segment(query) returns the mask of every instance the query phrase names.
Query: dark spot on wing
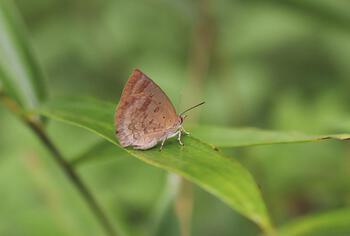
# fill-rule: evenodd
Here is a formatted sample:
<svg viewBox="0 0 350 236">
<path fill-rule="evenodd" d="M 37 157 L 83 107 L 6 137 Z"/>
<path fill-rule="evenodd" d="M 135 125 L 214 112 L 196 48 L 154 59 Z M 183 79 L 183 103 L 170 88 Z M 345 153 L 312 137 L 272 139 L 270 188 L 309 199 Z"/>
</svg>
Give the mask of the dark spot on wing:
<svg viewBox="0 0 350 236">
<path fill-rule="evenodd" d="M 151 82 L 152 81 L 148 80 L 145 79 L 143 80 L 142 81 L 140 80 L 137 85 L 139 85 L 134 87 L 136 87 L 135 89 L 135 93 L 138 94 L 143 92 Z"/>
<path fill-rule="evenodd" d="M 159 111 L 159 107 L 156 107 L 154 110 L 155 113 Z"/>
<path fill-rule="evenodd" d="M 151 99 L 147 98 L 146 100 L 142 105 L 140 109 L 142 111 L 146 111 L 146 110 L 151 102 Z"/>
<path fill-rule="evenodd" d="M 128 127 L 129 130 L 135 130 L 135 126 L 133 122 L 129 124 Z"/>
</svg>

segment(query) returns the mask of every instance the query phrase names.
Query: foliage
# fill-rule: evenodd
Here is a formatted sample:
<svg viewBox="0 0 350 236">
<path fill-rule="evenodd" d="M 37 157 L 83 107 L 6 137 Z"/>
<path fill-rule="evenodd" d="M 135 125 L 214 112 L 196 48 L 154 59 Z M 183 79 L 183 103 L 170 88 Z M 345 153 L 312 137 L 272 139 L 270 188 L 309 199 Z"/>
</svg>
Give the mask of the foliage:
<svg viewBox="0 0 350 236">
<path fill-rule="evenodd" d="M 271 235 L 291 236 L 332 235 L 348 235 L 350 231 L 348 203 L 349 181 L 348 139 L 350 130 L 347 107 L 349 78 L 349 4 L 339 2 L 253 1 L 190 2 L 152 1 L 75 1 L 69 4 L 64 1 L 31 2 L 18 0 L 19 13 L 11 0 L 0 0 L 0 96 L 2 104 L 11 112 L 0 109 L 0 169 L 0 193 L 2 197 L 0 217 L 0 235 L 190 235 Z M 157 148 L 146 151 L 121 148 L 114 136 L 113 116 L 117 98 L 133 65 L 139 66 L 165 89 L 176 105 L 189 104 L 204 97 L 208 105 L 191 113 L 192 119 L 187 125 L 192 135 L 184 137 L 185 147 L 179 146 L 175 140 L 169 140 L 161 153 Z M 198 186 L 185 194 L 179 176 Z M 242 128 L 242 126 L 268 127 L 279 131 L 256 128 Z M 62 97 L 47 99 L 48 93 Z M 48 83 L 44 83 L 43 70 L 48 76 Z M 333 133 L 330 135 L 312 135 L 308 133 Z M 40 117 L 51 121 L 46 126 Z M 69 126 L 54 121 L 62 121 L 75 126 Z M 27 34 L 23 21 L 30 30 Z"/>
</svg>

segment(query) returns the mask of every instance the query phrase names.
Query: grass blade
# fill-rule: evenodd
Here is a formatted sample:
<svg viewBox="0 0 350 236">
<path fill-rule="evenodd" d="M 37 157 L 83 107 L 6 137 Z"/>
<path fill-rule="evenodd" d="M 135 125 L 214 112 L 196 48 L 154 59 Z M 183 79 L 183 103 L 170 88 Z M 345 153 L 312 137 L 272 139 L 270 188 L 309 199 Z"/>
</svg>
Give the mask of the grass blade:
<svg viewBox="0 0 350 236">
<path fill-rule="evenodd" d="M 219 198 L 231 207 L 257 224 L 264 232 L 271 232 L 272 228 L 268 214 L 263 200 L 255 182 L 250 173 L 241 165 L 236 161 L 224 156 L 209 145 L 195 138 L 187 136 L 184 139 L 185 146 L 181 146 L 174 140 L 169 140 L 161 153 L 158 148 L 145 151 L 141 151 L 130 149 L 125 149 L 129 154 L 149 164 L 180 175 L 201 187 Z M 114 115 L 115 105 L 110 103 L 103 102 L 91 99 L 72 98 L 53 100 L 44 106 L 37 112 L 45 116 L 79 126 L 89 130 L 99 135 L 119 147 L 114 135 Z"/>
<path fill-rule="evenodd" d="M 29 46 L 25 31 L 25 28 L 18 13 L 10 0 L 1 0 L 0 3 L 0 83 L 2 83 L 3 90 L 25 108 L 32 108 L 37 106 L 40 102 L 46 98 L 46 94 L 43 76 Z"/>
<path fill-rule="evenodd" d="M 342 236 L 346 236 L 350 235 L 350 209 L 342 209 L 334 211 L 300 218 L 295 221 L 284 226 L 280 229 L 278 235 L 283 236 L 327 236 L 331 235 Z"/>
<path fill-rule="evenodd" d="M 85 163 L 100 160 L 104 160 L 113 158 L 118 157 L 128 156 L 130 155 L 121 148 L 116 148 L 116 146 L 104 140 L 102 141 L 97 143 L 83 153 L 73 158 L 71 162 L 70 161 L 71 165 L 76 166 L 84 165 Z"/>
<path fill-rule="evenodd" d="M 313 142 L 332 139 L 335 140 L 350 140 L 350 134 L 342 134 L 320 135 L 310 135 L 297 132 L 284 132 L 265 130 L 254 128 L 238 128 L 222 127 L 198 125 L 199 126 L 194 126 L 189 129 L 197 137 L 206 142 L 218 147 L 240 147 L 260 145 L 277 144 L 299 143 L 304 142 Z"/>
</svg>

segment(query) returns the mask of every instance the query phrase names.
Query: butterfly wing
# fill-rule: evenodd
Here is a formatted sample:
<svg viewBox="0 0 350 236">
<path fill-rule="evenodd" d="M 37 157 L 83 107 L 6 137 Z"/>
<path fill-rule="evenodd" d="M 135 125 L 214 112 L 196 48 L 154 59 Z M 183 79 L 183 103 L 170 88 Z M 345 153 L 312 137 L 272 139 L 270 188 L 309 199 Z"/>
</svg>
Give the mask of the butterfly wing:
<svg viewBox="0 0 350 236">
<path fill-rule="evenodd" d="M 116 134 L 120 143 L 123 147 L 130 146 L 130 145 L 141 149 L 146 149 L 154 146 L 168 134 L 169 130 L 176 128 L 178 117 L 175 109 L 170 100 L 157 84 L 156 84 L 142 72 L 136 69 L 129 78 L 123 90 L 121 98 L 117 108 L 115 117 L 116 129 Z"/>
</svg>

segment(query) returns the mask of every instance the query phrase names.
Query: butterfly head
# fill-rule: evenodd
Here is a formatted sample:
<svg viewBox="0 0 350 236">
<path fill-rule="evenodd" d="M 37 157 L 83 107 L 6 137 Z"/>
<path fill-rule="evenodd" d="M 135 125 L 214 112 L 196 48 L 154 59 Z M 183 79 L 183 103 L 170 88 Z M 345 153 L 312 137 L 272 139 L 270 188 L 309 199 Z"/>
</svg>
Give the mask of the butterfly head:
<svg viewBox="0 0 350 236">
<path fill-rule="evenodd" d="M 179 115 L 180 125 L 183 124 L 184 121 L 187 116 L 188 115 L 180 115 L 182 114 Z"/>
<path fill-rule="evenodd" d="M 180 124 L 182 124 L 187 116 L 188 115 L 184 115 L 185 113 L 199 106 L 204 104 L 206 102 L 202 102 L 198 104 L 187 109 L 179 114 Z"/>
</svg>

